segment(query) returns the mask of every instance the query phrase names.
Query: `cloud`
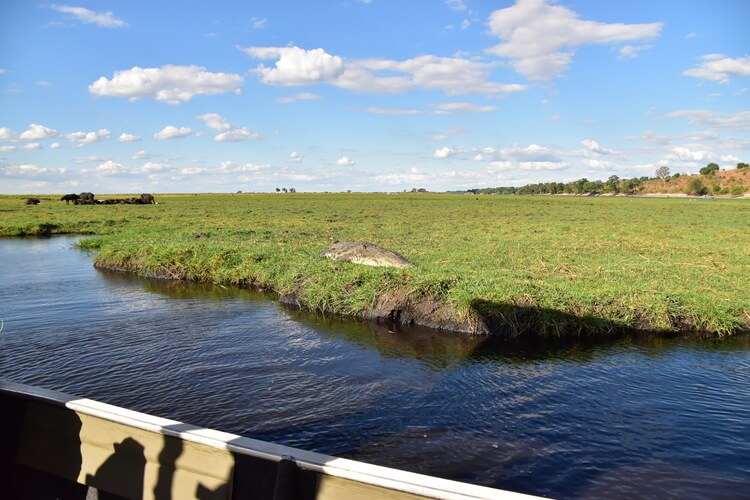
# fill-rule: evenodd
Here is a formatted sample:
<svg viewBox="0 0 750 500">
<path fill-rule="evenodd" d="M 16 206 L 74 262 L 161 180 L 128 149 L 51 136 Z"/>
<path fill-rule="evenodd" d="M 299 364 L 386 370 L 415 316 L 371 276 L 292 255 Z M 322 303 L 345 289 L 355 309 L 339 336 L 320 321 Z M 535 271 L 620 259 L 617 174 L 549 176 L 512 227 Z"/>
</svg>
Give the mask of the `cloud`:
<svg viewBox="0 0 750 500">
<path fill-rule="evenodd" d="M 252 19 L 252 23 L 251 27 L 255 30 L 262 29 L 264 28 L 267 22 L 267 18 L 261 18 L 253 17 Z"/>
<path fill-rule="evenodd" d="M 0 146 L 0 152 L 12 152 L 17 150 L 18 148 L 17 146 L 13 145 L 7 145 L 3 146 Z"/>
<path fill-rule="evenodd" d="M 463 0 L 445 0 L 445 5 L 449 8 L 456 11 L 463 11 L 467 9 L 467 8 Z"/>
<path fill-rule="evenodd" d="M 104 162 L 97 166 L 94 170 L 97 175 L 114 175 L 125 174 L 130 173 L 125 165 L 109 160 Z"/>
<path fill-rule="evenodd" d="M 714 159 L 715 157 L 709 150 L 692 150 L 687 147 L 677 146 L 670 149 L 671 153 L 667 158 L 684 161 L 702 161 Z"/>
<path fill-rule="evenodd" d="M 188 127 L 180 127 L 178 128 L 174 126 L 168 125 L 158 132 L 153 135 L 154 139 L 160 140 L 164 140 L 180 138 L 186 137 L 192 134 L 192 129 Z"/>
<path fill-rule="evenodd" d="M 61 144 L 59 142 L 55 142 L 49 145 L 50 149 L 56 149 L 60 148 Z"/>
<path fill-rule="evenodd" d="M 99 163 L 107 161 L 112 158 L 100 157 L 102 156 L 88 155 L 90 156 L 74 158 L 73 160 L 75 164 L 82 164 L 90 162 L 95 162 Z"/>
<path fill-rule="evenodd" d="M 637 58 L 640 54 L 641 51 L 650 49 L 653 45 L 642 45 L 638 46 L 632 45 L 626 45 L 621 47 L 618 53 L 617 60 L 625 60 Z"/>
<path fill-rule="evenodd" d="M 274 99 L 278 103 L 287 104 L 295 102 L 302 100 L 316 100 L 321 98 L 321 96 L 317 94 L 308 92 L 301 92 L 303 93 L 298 93 L 291 96 L 280 98 Z"/>
<path fill-rule="evenodd" d="M 578 14 L 560 5 L 551 5 L 545 0 L 518 0 L 514 6 L 494 11 L 490 17 L 489 24 L 491 32 L 503 42 L 486 50 L 497 56 L 510 58 L 516 71 L 533 80 L 548 80 L 560 76 L 570 64 L 577 47 L 589 44 L 600 44 L 648 40 L 658 37 L 663 23 L 636 24 L 604 23 L 579 19 Z"/>
<path fill-rule="evenodd" d="M 500 171 L 513 169 L 512 163 L 508 161 L 494 161 L 490 162 L 488 168 L 487 167 L 488 172 L 493 173 Z"/>
<path fill-rule="evenodd" d="M 118 138 L 119 143 L 120 142 L 135 142 L 140 141 L 140 137 L 130 134 L 126 133 L 122 133 Z"/>
<path fill-rule="evenodd" d="M 682 118 L 687 119 L 690 124 L 702 127 L 719 129 L 743 131 L 750 129 L 750 110 L 746 111 L 739 111 L 735 113 L 723 113 L 707 110 L 681 110 L 669 113 L 666 116 L 670 118 Z"/>
<path fill-rule="evenodd" d="M 551 162 L 556 163 L 561 161 L 557 153 L 545 147 L 534 144 L 532 144 L 525 148 L 520 148 L 516 146 L 509 148 L 503 149 L 500 151 L 503 156 L 510 157 L 522 162 L 529 162 L 533 163 L 546 162 Z"/>
<path fill-rule="evenodd" d="M 0 141 L 13 141 L 17 139 L 17 135 L 10 129 L 6 127 L 0 127 Z"/>
<path fill-rule="evenodd" d="M 68 171 L 64 168 L 50 168 L 41 166 L 34 164 L 22 164 L 18 165 L 7 166 L 2 168 L 6 176 L 19 177 L 32 177 L 40 175 L 63 175 Z"/>
<path fill-rule="evenodd" d="M 249 55 L 258 59 L 278 59 L 272 69 L 261 65 L 256 69 L 264 83 L 286 86 L 305 85 L 328 82 L 332 81 L 343 73 L 344 65 L 342 58 L 327 53 L 321 48 L 307 50 L 295 46 L 291 47 L 251 47 L 242 50 Z"/>
<path fill-rule="evenodd" d="M 250 47 L 239 49 L 257 59 L 277 59 L 275 66 L 271 68 L 260 65 L 256 70 L 264 83 L 285 86 L 293 86 L 319 84 L 330 84 L 350 91 L 372 93 L 397 93 L 417 88 L 442 91 L 449 95 L 476 93 L 494 95 L 525 90 L 527 86 L 518 84 L 502 84 L 489 81 L 489 71 L 494 65 L 456 57 L 441 57 L 426 55 L 401 61 L 385 59 L 345 60 L 341 57 L 329 54 L 322 49 L 305 50 L 298 47 Z"/>
<path fill-rule="evenodd" d="M 588 155 L 598 156 L 603 155 L 608 155 L 615 154 L 615 151 L 604 147 L 600 145 L 597 141 L 590 139 L 585 139 L 580 142 L 586 149 L 585 153 Z"/>
<path fill-rule="evenodd" d="M 461 148 L 453 147 L 446 147 L 448 146 L 442 148 L 436 149 L 433 154 L 433 158 L 438 159 L 443 159 L 448 158 L 457 154 L 461 152 Z"/>
<path fill-rule="evenodd" d="M 244 140 L 257 140 L 260 136 L 259 134 L 245 127 L 239 127 L 216 135 L 213 139 L 217 142 L 238 142 Z"/>
<path fill-rule="evenodd" d="M 79 22 L 87 24 L 94 24 L 101 27 L 112 28 L 119 28 L 125 26 L 125 22 L 119 19 L 115 18 L 111 12 L 97 12 L 81 7 L 62 5 L 57 5 L 53 4 L 51 7 L 52 9 L 62 13 L 67 14 Z"/>
<path fill-rule="evenodd" d="M 138 151 L 137 151 L 131 155 L 131 159 L 138 160 L 151 158 L 151 154 L 144 150 L 140 150 Z"/>
<path fill-rule="evenodd" d="M 398 185 L 408 183 L 424 182 L 429 180 L 428 176 L 424 173 L 415 168 L 411 168 L 408 173 L 388 173 L 374 176 L 373 178 L 376 182 L 389 185 Z"/>
<path fill-rule="evenodd" d="M 30 143 L 26 144 L 19 149 L 24 150 L 30 151 L 33 150 L 38 150 L 43 149 L 41 144 L 37 142 L 32 142 L 34 143 Z"/>
<path fill-rule="evenodd" d="M 218 170 L 220 172 L 243 173 L 253 172 L 257 172 L 269 168 L 270 166 L 265 164 L 243 163 L 238 163 L 231 161 L 222 161 Z"/>
<path fill-rule="evenodd" d="M 18 137 L 19 140 L 37 141 L 59 136 L 61 134 L 56 130 L 52 129 L 42 125 L 32 123 L 27 130 L 21 133 Z"/>
<path fill-rule="evenodd" d="M 229 123 L 221 115 L 214 113 L 207 113 L 205 114 L 199 115 L 195 117 L 203 121 L 209 127 L 215 130 L 219 131 L 223 131 L 227 130 L 231 127 Z"/>
<path fill-rule="evenodd" d="M 245 127 L 234 127 L 222 116 L 215 113 L 205 113 L 196 117 L 203 121 L 209 127 L 220 132 L 213 138 L 217 142 L 238 142 L 244 140 L 255 140 L 259 138 L 259 134 Z"/>
<path fill-rule="evenodd" d="M 287 160 L 288 163 L 299 163 L 302 161 L 302 157 L 299 153 L 295 152 L 291 152 Z"/>
<path fill-rule="evenodd" d="M 488 105 L 483 106 L 466 102 L 454 102 L 452 103 L 445 103 L 434 106 L 437 111 L 448 113 L 457 111 L 464 112 L 476 112 L 480 113 L 496 111 L 498 106 Z"/>
<path fill-rule="evenodd" d="M 750 55 L 734 59 L 722 54 L 710 54 L 700 57 L 701 63 L 698 67 L 689 69 L 683 72 L 684 75 L 705 80 L 716 81 L 723 84 L 728 83 L 731 77 L 750 76 Z"/>
<path fill-rule="evenodd" d="M 413 89 L 439 90 L 449 95 L 472 94 L 494 95 L 525 90 L 527 86 L 518 84 L 502 84 L 489 81 L 489 72 L 493 65 L 456 57 L 438 57 L 431 54 L 401 61 L 381 59 L 359 60 L 347 62 L 346 69 L 334 82 L 335 86 L 358 92 L 385 93 L 398 93 Z"/>
<path fill-rule="evenodd" d="M 383 115 L 401 116 L 410 115 L 417 115 L 422 113 L 421 111 L 413 109 L 387 108 L 369 107 L 363 110 L 368 113 Z"/>
<path fill-rule="evenodd" d="M 355 163 L 355 161 L 346 156 L 343 156 L 336 161 L 336 165 L 344 167 L 349 166 L 353 166 Z"/>
<path fill-rule="evenodd" d="M 87 88 L 92 95 L 105 96 L 126 97 L 133 101 L 144 97 L 148 97 L 171 104 L 177 104 L 188 101 L 196 95 L 211 95 L 223 93 L 230 93 L 241 94 L 242 76 L 230 73 L 215 73 L 207 72 L 203 66 L 184 66 L 166 65 L 159 68 L 146 68 L 134 67 L 128 70 L 116 71 L 111 80 L 101 76 Z"/>
<path fill-rule="evenodd" d="M 88 132 L 84 132 L 80 131 L 66 134 L 63 136 L 73 143 L 74 143 L 76 148 L 81 148 L 88 144 L 101 141 L 101 140 L 109 137 L 112 133 L 107 129 L 99 129 L 98 131 Z"/>
<path fill-rule="evenodd" d="M 524 170 L 560 170 L 569 168 L 570 165 L 564 161 L 532 161 L 528 162 L 519 162 L 519 167 Z"/>
</svg>

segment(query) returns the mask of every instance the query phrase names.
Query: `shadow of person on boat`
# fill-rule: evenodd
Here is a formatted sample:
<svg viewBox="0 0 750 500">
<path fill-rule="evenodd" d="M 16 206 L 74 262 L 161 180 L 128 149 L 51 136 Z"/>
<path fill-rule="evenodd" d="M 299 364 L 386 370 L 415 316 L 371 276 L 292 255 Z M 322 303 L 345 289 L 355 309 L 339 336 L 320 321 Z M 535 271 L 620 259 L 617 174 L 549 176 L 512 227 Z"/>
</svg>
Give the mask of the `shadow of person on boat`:
<svg viewBox="0 0 750 500">
<path fill-rule="evenodd" d="M 94 475 L 87 474 L 85 483 L 99 489 L 98 498 L 102 500 L 113 500 L 121 498 L 141 498 L 143 491 L 144 477 L 146 462 L 143 445 L 133 438 L 128 437 L 121 442 L 114 444 L 114 452 L 97 470 Z M 106 492 L 115 489 L 120 495 Z"/>
</svg>

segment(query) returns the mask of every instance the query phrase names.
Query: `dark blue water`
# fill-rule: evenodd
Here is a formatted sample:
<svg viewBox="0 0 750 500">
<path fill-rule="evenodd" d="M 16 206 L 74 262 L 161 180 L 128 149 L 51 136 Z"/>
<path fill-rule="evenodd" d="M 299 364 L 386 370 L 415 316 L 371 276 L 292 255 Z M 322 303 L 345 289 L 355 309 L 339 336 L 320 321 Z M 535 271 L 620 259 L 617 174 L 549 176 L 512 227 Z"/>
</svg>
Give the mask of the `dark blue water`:
<svg viewBox="0 0 750 500">
<path fill-rule="evenodd" d="M 96 271 L 90 254 L 71 248 L 71 238 L 38 240 L 0 240 L 0 378 L 55 389 L 170 418 L 312 450 L 500 488 L 559 498 L 750 498 L 750 338 L 721 340 L 632 338 L 606 342 L 546 343 L 542 347 L 415 330 L 395 332 L 348 321 L 330 320 L 286 310 L 268 298 L 246 291 L 210 286 L 189 286 Z"/>
</svg>

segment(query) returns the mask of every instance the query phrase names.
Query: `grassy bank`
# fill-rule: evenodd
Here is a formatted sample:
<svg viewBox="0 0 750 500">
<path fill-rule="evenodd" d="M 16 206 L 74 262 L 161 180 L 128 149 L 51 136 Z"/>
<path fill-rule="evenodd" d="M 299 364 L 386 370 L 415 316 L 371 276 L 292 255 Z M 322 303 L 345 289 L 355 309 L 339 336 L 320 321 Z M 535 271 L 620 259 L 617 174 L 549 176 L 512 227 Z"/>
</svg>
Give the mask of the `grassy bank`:
<svg viewBox="0 0 750 500">
<path fill-rule="evenodd" d="M 338 314 L 366 316 L 383 297 L 400 297 L 400 304 L 434 305 L 438 313 L 477 330 L 495 330 L 514 335 L 603 334 L 626 328 L 672 331 L 698 330 L 724 335 L 750 330 L 750 202 L 674 199 L 466 196 L 422 194 L 258 194 L 157 196 L 158 205 L 66 206 L 64 202 L 43 200 L 40 206 L 24 206 L 21 197 L 0 197 L 0 236 L 66 233 L 94 234 L 83 245 L 97 250 L 96 264 L 146 275 L 260 287 L 292 295 L 304 306 Z M 366 240 L 399 252 L 414 262 L 414 267 L 401 270 L 368 267 L 322 259 L 319 253 L 335 240 Z"/>
</svg>

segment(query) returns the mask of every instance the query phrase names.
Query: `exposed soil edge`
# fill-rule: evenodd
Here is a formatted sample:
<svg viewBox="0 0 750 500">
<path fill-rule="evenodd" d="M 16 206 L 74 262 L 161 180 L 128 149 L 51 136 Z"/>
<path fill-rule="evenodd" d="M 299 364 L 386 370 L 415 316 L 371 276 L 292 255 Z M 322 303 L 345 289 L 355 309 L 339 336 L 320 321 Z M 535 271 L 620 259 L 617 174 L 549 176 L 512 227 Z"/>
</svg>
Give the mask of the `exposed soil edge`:
<svg viewBox="0 0 750 500">
<path fill-rule="evenodd" d="M 673 330 L 654 329 L 647 320 L 641 320 L 637 326 L 618 325 L 601 318 L 578 317 L 561 313 L 555 313 L 558 317 L 550 322 L 549 312 L 522 306 L 505 306 L 502 311 L 479 312 L 480 308 L 472 308 L 467 311 L 460 310 L 452 304 L 420 293 L 397 289 L 391 293 L 382 295 L 361 313 L 348 315 L 353 318 L 384 324 L 414 325 L 442 331 L 476 335 L 495 335 L 511 338 L 527 337 L 554 338 L 585 336 L 608 336 L 622 334 L 643 333 L 669 336 L 685 334 L 718 337 L 719 332 L 697 330 L 688 322 L 675 319 Z M 275 293 L 282 305 L 297 309 L 314 311 L 333 316 L 347 316 L 337 311 L 315 308 L 301 300 L 298 291 L 282 294 L 265 284 L 247 280 L 231 284 L 238 287 L 263 292 Z M 187 277 L 165 272 L 145 272 L 95 260 L 94 267 L 109 271 L 134 274 L 150 278 L 183 281 L 195 281 Z M 750 316 L 747 321 L 730 335 L 741 335 L 750 334 Z"/>
</svg>

